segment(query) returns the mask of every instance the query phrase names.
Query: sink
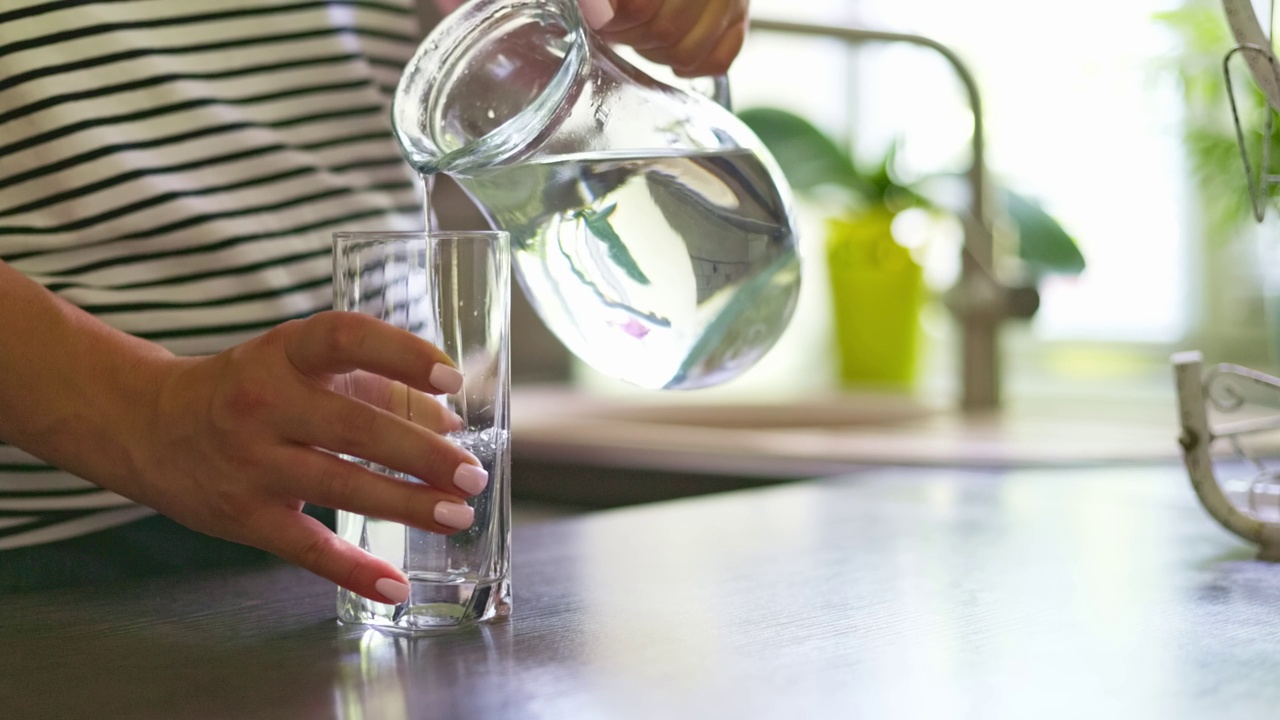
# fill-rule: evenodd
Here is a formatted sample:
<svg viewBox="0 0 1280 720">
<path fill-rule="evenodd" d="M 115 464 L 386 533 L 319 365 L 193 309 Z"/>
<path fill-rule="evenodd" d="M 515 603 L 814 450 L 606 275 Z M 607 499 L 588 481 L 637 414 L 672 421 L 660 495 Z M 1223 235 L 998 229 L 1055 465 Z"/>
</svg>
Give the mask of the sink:
<svg viewBox="0 0 1280 720">
<path fill-rule="evenodd" d="M 919 422 L 941 411 L 903 398 L 864 395 L 858 402 L 834 402 L 829 399 L 815 399 L 805 403 L 731 404 L 691 404 L 687 403 L 665 404 L 605 405 L 594 409 L 589 415 L 598 421 L 682 426 L 696 428 L 736 430 L 767 429 L 852 428 L 900 425 Z"/>
<path fill-rule="evenodd" d="M 698 402 L 687 395 L 654 394 L 640 398 L 601 397 L 563 387 L 518 387 L 513 390 L 513 448 L 515 458 L 599 466 L 766 477 L 803 477 L 833 474 L 866 465 L 920 465 L 966 467 L 1020 467 L 1165 462 L 1179 461 L 1177 421 L 1172 402 L 1136 403 L 1084 398 L 1014 404 L 996 413 L 966 415 L 905 396 L 831 393 L 770 403 Z"/>
</svg>

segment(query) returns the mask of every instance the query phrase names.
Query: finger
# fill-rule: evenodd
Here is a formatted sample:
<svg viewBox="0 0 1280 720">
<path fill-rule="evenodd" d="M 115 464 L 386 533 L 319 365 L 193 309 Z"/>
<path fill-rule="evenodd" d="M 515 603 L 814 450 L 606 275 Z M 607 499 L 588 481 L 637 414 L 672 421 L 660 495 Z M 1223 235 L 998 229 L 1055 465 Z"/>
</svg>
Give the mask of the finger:
<svg viewBox="0 0 1280 720">
<path fill-rule="evenodd" d="M 698 23 L 705 5 L 694 2 L 666 2 L 649 21 L 622 31 L 602 32 L 601 36 L 612 42 L 617 42 L 629 45 L 639 50 L 650 50 L 664 48 L 673 48 L 683 43 Z M 706 5 L 717 4 L 713 2 Z"/>
<path fill-rule="evenodd" d="M 402 383 L 363 371 L 356 371 L 339 377 L 334 389 L 437 433 L 455 432 L 464 428 L 463 420 L 436 397 L 410 388 Z"/>
<path fill-rule="evenodd" d="M 313 377 L 347 373 L 360 369 L 401 382 L 425 392 L 454 393 L 462 387 L 462 377 L 444 352 L 412 333 L 363 314 L 352 312 L 326 311 L 303 320 L 289 323 L 284 334 L 284 349 L 289 361 L 303 374 Z"/>
<path fill-rule="evenodd" d="M 718 45 L 726 29 L 735 19 L 730 15 L 729 0 L 714 0 L 702 6 L 702 11 L 693 25 L 674 46 L 642 51 L 644 56 L 670 66 L 680 74 L 690 75 Z"/>
<path fill-rule="evenodd" d="M 421 483 L 389 476 L 335 456 L 309 448 L 297 447 L 295 452 L 288 455 L 288 474 L 283 483 L 286 490 L 295 497 L 317 505 L 387 520 L 442 534 L 450 534 L 469 528 L 474 522 L 474 510 L 456 497 Z"/>
<path fill-rule="evenodd" d="M 598 30 L 602 33 L 611 33 L 625 30 L 643 24 L 653 18 L 664 4 L 663 0 L 611 0 L 613 11 L 613 17 Z"/>
<path fill-rule="evenodd" d="M 583 18 L 589 27 L 598 31 L 613 18 L 614 11 L 610 0 L 579 0 L 578 4 Z"/>
<path fill-rule="evenodd" d="M 360 549 L 340 538 L 317 520 L 300 512 L 281 508 L 260 513 L 263 520 L 260 547 L 295 565 L 302 567 L 351 591 L 377 602 L 399 604 L 408 599 L 409 592 L 408 580 L 400 569 L 386 561 Z"/>
<path fill-rule="evenodd" d="M 349 396 L 316 389 L 294 402 L 307 410 L 297 414 L 294 426 L 286 437 L 294 442 L 356 457 L 417 478 L 440 490 L 466 496 L 480 494 L 488 484 L 487 475 L 473 455 L 442 436 Z"/>
<path fill-rule="evenodd" d="M 691 67 L 685 68 L 678 67 L 674 68 L 677 75 L 684 77 L 699 77 L 725 75 L 743 47 L 748 26 L 748 21 L 744 19 L 727 29 L 713 50 L 703 59 Z"/>
<path fill-rule="evenodd" d="M 412 389 L 402 383 L 391 383 L 387 410 L 399 417 L 437 433 L 443 434 L 462 430 L 465 424 L 462 418 L 443 404 L 437 397 Z"/>
</svg>

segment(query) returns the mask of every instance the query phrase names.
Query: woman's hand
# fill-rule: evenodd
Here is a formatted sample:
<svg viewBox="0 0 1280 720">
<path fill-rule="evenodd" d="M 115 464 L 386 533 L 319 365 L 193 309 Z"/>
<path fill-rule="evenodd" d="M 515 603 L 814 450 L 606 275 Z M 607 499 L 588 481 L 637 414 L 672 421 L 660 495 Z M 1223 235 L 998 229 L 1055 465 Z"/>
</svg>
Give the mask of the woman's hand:
<svg viewBox="0 0 1280 720">
<path fill-rule="evenodd" d="M 748 25 L 748 0 L 579 0 L 585 19 L 605 40 L 633 46 L 644 58 L 672 67 L 679 76 L 692 77 L 724 74 L 740 52 Z M 463 4 L 463 0 L 435 0 L 442 11 L 448 13 Z"/>
<path fill-rule="evenodd" d="M 741 50 L 748 24 L 748 0 L 580 0 L 587 21 L 603 39 L 632 46 L 645 58 L 671 67 L 679 76 L 694 77 L 724 74 Z"/>
<path fill-rule="evenodd" d="M 390 520 L 445 534 L 469 527 L 474 515 L 462 499 L 482 491 L 488 480 L 477 459 L 439 434 L 460 428 L 461 420 L 426 393 L 456 392 L 463 380 L 443 353 L 420 338 L 369 317 L 353 313 L 327 312 L 287 324 L 218 355 L 204 358 L 167 358 L 158 364 L 159 391 L 139 452 L 135 476 L 109 488 L 153 508 L 195 530 L 264 549 L 364 596 L 396 604 L 408 596 L 408 583 L 399 569 L 341 539 L 317 521 L 301 512 L 304 502 Z M 333 455 L 348 454 L 424 480 L 426 485 L 382 475 Z"/>
<path fill-rule="evenodd" d="M 457 392 L 464 380 L 441 350 L 408 332 L 357 313 L 327 312 L 285 324 L 215 356 L 180 359 L 160 346 L 111 328 L 0 261 L 0 429 L 0 438 L 95 484 L 153 508 L 198 531 L 262 548 L 370 599 L 397 604 L 409 595 L 407 580 L 399 569 L 343 540 L 301 510 L 306 501 L 447 534 L 470 526 L 475 516 L 463 499 L 482 492 L 489 481 L 478 460 L 440 434 L 461 428 L 461 420 L 430 395 Z M 397 479 L 336 457 L 339 452 L 421 479 L 427 484 Z"/>
</svg>

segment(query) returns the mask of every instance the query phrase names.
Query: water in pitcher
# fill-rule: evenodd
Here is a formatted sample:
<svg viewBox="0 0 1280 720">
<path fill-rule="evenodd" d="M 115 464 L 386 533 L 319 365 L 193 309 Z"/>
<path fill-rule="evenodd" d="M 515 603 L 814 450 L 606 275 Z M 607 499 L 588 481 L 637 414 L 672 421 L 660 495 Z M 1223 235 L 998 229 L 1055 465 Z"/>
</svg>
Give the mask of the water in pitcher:
<svg viewBox="0 0 1280 720">
<path fill-rule="evenodd" d="M 647 388 L 691 388 L 712 385 L 742 373 L 772 347 L 792 314 L 798 292 L 799 265 L 787 206 L 764 164 L 753 150 L 735 149 L 711 151 L 658 151 L 552 156 L 455 179 L 485 208 L 494 223 L 511 234 L 514 262 L 524 289 L 544 321 L 569 349 L 601 373 Z"/>
</svg>

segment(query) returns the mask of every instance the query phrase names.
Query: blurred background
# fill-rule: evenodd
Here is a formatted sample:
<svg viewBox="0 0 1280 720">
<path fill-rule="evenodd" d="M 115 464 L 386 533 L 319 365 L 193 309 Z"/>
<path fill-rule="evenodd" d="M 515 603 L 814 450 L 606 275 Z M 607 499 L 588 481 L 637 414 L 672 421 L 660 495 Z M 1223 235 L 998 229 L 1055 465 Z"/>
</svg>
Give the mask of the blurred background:
<svg viewBox="0 0 1280 720">
<path fill-rule="evenodd" d="M 1168 385 L 1167 357 L 1175 349 L 1196 347 L 1213 358 L 1273 366 L 1276 360 L 1276 325 L 1269 257 L 1280 234 L 1252 222 L 1221 75 L 1221 58 L 1233 44 L 1217 0 L 1130 0 L 1120 5 L 1102 0 L 1030 5 L 1014 0 L 909 0 L 753 0 L 754 17 L 927 35 L 953 49 L 975 74 L 984 102 L 989 165 L 993 180 L 1038 203 L 1074 239 L 1086 264 L 1082 272 L 1045 273 L 1038 281 L 1042 304 L 1033 318 L 1005 326 L 1006 379 L 1011 392 L 1034 390 L 1046 381 L 1104 383 L 1118 391 L 1138 392 L 1143 384 Z M 730 76 L 738 111 L 777 107 L 808 120 L 868 168 L 882 162 L 891 146 L 897 148 L 891 172 L 904 184 L 966 168 L 973 120 L 960 83 L 942 57 L 926 49 L 901 44 L 848 44 L 756 30 Z M 937 299 L 958 273 L 960 224 L 936 217 L 905 224 L 902 239 L 921 263 L 930 293 L 923 312 L 922 362 L 915 388 L 924 393 L 952 393 L 951 323 Z M 810 292 L 792 334 L 742 386 L 776 381 L 796 366 L 835 362 L 829 299 Z M 824 222 L 842 210 L 803 192 L 799 196 L 810 286 L 825 280 Z M 792 382 L 821 383 L 827 378 L 808 371 Z M 584 383 L 598 381 L 574 366 Z"/>
<path fill-rule="evenodd" d="M 805 285 L 795 319 L 779 345 L 748 375 L 718 388 L 690 393 L 644 393 L 602 378 L 566 356 L 535 322 L 517 322 L 514 368 L 523 387 L 566 380 L 577 398 L 592 397 L 584 424 L 547 420 L 547 408 L 573 415 L 572 407 L 528 391 L 517 405 L 517 459 L 615 465 L 664 465 L 654 457 L 693 458 L 665 463 L 676 472 L 728 473 L 725 458 L 738 446 L 758 461 L 771 437 L 793 449 L 772 453 L 805 473 L 875 462 L 991 464 L 1177 460 L 1177 421 L 1170 353 L 1199 348 L 1210 362 L 1230 361 L 1273 372 L 1280 363 L 1280 226 L 1254 222 L 1222 75 L 1222 58 L 1234 44 L 1219 0 L 1079 0 L 1069 3 L 1027 3 L 1020 0 L 753 0 L 753 18 L 919 34 L 952 48 L 973 72 L 982 96 L 990 176 L 1007 210 L 997 228 L 1003 267 L 1039 291 L 1039 306 L 1031 317 L 1006 321 L 1000 333 L 1003 410 L 985 419 L 958 416 L 957 324 L 942 299 L 957 278 L 963 229 L 947 200 L 969 160 L 974 115 L 954 71 L 935 51 L 903 44 L 852 44 L 754 29 L 730 75 L 736 111 L 773 146 L 797 189 Z M 658 433 L 650 437 L 634 422 L 606 439 L 587 440 L 599 418 L 637 420 L 616 408 L 642 405 L 723 407 L 756 402 L 756 415 L 644 415 L 657 423 L 699 429 L 706 449 L 720 442 L 718 463 Z M 848 248 L 869 241 L 894 262 L 868 270 L 880 295 L 840 295 L 858 283 L 832 269 Z M 838 188 L 806 174 L 840 171 L 787 162 L 797 148 L 819 148 L 854 169 L 859 180 Z M 852 416 L 830 408 L 883 407 L 887 397 L 951 417 L 912 424 L 894 411 Z M 1256 152 L 1263 109 L 1243 67 L 1237 75 L 1245 127 Z M 795 451 L 819 436 L 744 434 L 715 438 L 707 429 L 772 430 L 821 426 L 828 450 Z M 842 340 L 837 327 L 842 311 L 879 335 Z M 860 437 L 884 447 L 913 434 L 895 453 L 855 450 Z M 884 307 L 914 307 L 906 319 L 887 319 Z M 1055 413 L 1057 426 L 1035 422 Z"/>
</svg>

